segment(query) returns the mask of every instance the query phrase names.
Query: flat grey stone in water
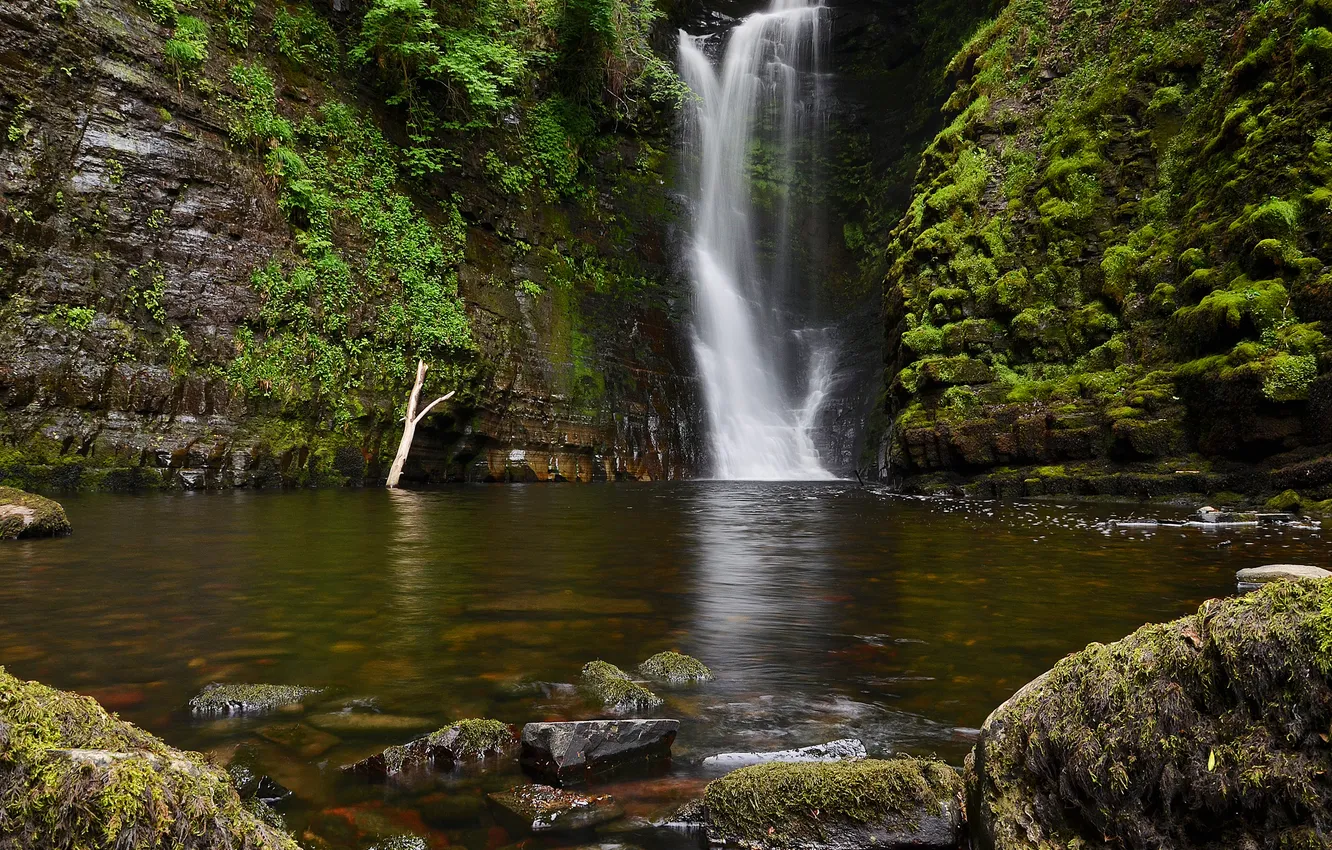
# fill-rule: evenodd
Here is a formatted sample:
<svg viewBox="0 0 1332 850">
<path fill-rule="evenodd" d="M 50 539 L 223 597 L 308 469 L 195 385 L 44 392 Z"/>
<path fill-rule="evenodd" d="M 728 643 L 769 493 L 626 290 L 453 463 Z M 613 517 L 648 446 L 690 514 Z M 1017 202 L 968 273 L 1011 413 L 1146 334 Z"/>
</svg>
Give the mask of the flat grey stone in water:
<svg viewBox="0 0 1332 850">
<path fill-rule="evenodd" d="M 680 723 L 671 719 L 643 719 L 639 720 L 607 720 L 570 722 L 530 723 L 524 726 L 521 737 L 522 747 L 521 760 L 524 767 L 552 781 L 576 779 L 630 762 L 668 757 Z"/>
<path fill-rule="evenodd" d="M 772 762 L 821 762 L 866 759 L 868 754 L 864 745 L 859 739 L 842 739 L 802 748 L 768 752 L 740 752 L 719 754 L 705 758 L 702 763 L 705 767 L 729 770 L 749 765 Z"/>
<path fill-rule="evenodd" d="M 489 794 L 489 799 L 509 815 L 508 820 L 514 820 L 533 832 L 551 832 L 572 831 L 597 825 L 621 817 L 623 810 L 611 795 L 588 795 L 536 784 L 515 787 L 506 791 Z"/>
<path fill-rule="evenodd" d="M 1251 589 L 1273 581 L 1296 581 L 1304 579 L 1320 579 L 1332 576 L 1332 572 L 1315 566 L 1288 564 L 1274 564 L 1257 567 L 1242 569 L 1236 572 L 1236 579 L 1242 589 Z"/>
</svg>

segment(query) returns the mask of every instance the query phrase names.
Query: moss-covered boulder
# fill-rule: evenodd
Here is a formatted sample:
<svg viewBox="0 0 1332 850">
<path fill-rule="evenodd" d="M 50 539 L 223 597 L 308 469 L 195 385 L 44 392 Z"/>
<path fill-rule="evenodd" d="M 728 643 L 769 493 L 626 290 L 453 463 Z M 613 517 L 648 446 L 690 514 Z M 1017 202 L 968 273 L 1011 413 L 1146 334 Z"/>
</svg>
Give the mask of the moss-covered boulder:
<svg viewBox="0 0 1332 850">
<path fill-rule="evenodd" d="M 197 695 L 190 700 L 189 708 L 196 715 L 261 714 L 271 712 L 284 706 L 297 704 L 309 696 L 320 693 L 322 689 L 296 686 L 265 684 L 228 684 L 214 683 L 207 686 Z"/>
<path fill-rule="evenodd" d="M 459 721 L 406 744 L 390 747 L 383 752 L 343 767 L 344 771 L 377 778 L 385 778 L 415 771 L 434 769 L 449 769 L 460 763 L 505 755 L 516 750 L 519 742 L 512 729 L 500 720 L 471 718 Z"/>
<path fill-rule="evenodd" d="M 660 706 L 663 700 L 646 687 L 632 680 L 623 670 L 605 661 L 597 660 L 588 663 L 582 668 L 580 684 L 584 691 L 601 704 L 607 710 L 614 713 L 625 713 L 650 710 Z"/>
<path fill-rule="evenodd" d="M 63 508 L 58 502 L 11 487 L 0 487 L 0 540 L 60 536 L 70 534 L 72 529 Z"/>
<path fill-rule="evenodd" d="M 962 840 L 962 780 L 955 770 L 937 759 L 900 758 L 824 763 L 769 763 L 742 768 L 708 784 L 704 797 L 711 841 L 757 848 L 957 848 Z"/>
<path fill-rule="evenodd" d="M 112 848 L 123 850 L 188 846 L 192 850 L 298 850 L 295 841 L 278 829 L 262 821 L 239 797 L 226 773 L 208 764 L 201 755 L 173 749 L 157 738 L 108 714 L 94 700 L 17 679 L 0 667 L 0 847 L 53 849 Z"/>
<path fill-rule="evenodd" d="M 1332 748 L 1327 744 L 1332 711 L 1332 580 L 1275 583 L 1247 596 L 1202 604 L 1197 613 L 1163 625 L 1149 625 L 1111 645 L 1094 644 L 1058 663 L 991 714 L 968 761 L 968 821 L 975 847 L 987 850 L 1063 847 L 1179 848 L 1324 847 L 1332 831 Z"/>
<path fill-rule="evenodd" d="M 711 670 L 699 660 L 687 655 L 674 651 L 665 651 L 653 655 L 639 665 L 639 672 L 646 678 L 671 684 L 684 684 L 710 681 L 713 677 Z"/>
</svg>

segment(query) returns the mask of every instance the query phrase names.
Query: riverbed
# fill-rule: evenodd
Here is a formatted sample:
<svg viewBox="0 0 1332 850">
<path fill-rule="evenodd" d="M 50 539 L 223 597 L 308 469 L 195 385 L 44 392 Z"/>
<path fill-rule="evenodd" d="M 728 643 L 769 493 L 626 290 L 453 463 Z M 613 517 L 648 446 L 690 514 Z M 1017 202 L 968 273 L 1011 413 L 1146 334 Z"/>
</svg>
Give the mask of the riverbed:
<svg viewBox="0 0 1332 850">
<path fill-rule="evenodd" d="M 700 790 L 712 775 L 700 760 L 718 752 L 783 749 L 848 737 L 861 738 L 872 754 L 935 753 L 959 765 L 985 715 L 1021 685 L 1087 642 L 1115 640 L 1142 624 L 1183 615 L 1205 599 L 1235 592 L 1234 570 L 1272 562 L 1326 564 L 1326 535 L 1312 528 L 1117 527 L 1109 518 L 1183 519 L 1187 511 L 1166 507 L 953 502 L 903 498 L 851 484 L 693 483 L 460 487 L 423 492 L 365 490 L 78 496 L 62 501 L 77 532 L 67 539 L 9 543 L 0 548 L 0 663 L 16 675 L 87 694 L 176 746 L 228 757 L 240 746 L 257 755 L 265 771 L 296 794 L 280 808 L 296 837 L 339 850 L 377 846 L 392 834 L 418 834 L 427 846 L 493 850 L 524 840 L 496 824 L 482 795 L 524 781 L 515 763 L 445 775 L 408 787 L 347 779 L 337 767 L 462 717 L 493 717 L 512 723 L 600 716 L 566 688 L 585 662 L 599 657 L 629 670 L 653 652 L 676 648 L 708 663 L 717 679 L 702 686 L 658 690 L 667 702 L 656 714 L 682 720 L 670 768 L 601 787 L 624 802 L 629 818 L 573 842 L 679 848 L 698 845 L 698 836 L 644 825 Z M 327 688 L 300 716 L 197 720 L 184 709 L 190 697 L 214 681 L 283 683 Z M 319 733 L 295 740 L 272 729 L 294 723 Z"/>
</svg>

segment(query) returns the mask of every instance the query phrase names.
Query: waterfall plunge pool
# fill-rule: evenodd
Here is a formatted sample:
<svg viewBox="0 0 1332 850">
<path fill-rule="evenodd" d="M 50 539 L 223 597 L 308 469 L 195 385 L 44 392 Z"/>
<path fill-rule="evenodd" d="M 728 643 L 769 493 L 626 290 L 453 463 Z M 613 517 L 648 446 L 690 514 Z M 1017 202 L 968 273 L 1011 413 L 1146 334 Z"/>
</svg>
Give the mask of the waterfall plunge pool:
<svg viewBox="0 0 1332 850">
<path fill-rule="evenodd" d="M 1108 528 L 1105 515 L 1183 516 L 1174 510 L 906 500 L 846 484 L 697 483 L 463 486 L 428 492 L 338 491 L 78 496 L 63 501 L 76 530 L 68 539 L 7 543 L 0 550 L 0 663 L 16 675 L 89 694 L 175 746 L 227 755 L 243 742 L 255 748 L 269 773 L 296 793 L 281 809 L 298 839 L 307 832 L 339 850 L 374 846 L 390 833 L 417 833 L 429 846 L 492 850 L 524 840 L 498 826 L 481 795 L 524 781 L 516 765 L 437 778 L 424 788 L 344 780 L 337 767 L 417 735 L 372 724 L 313 738 L 326 747 L 312 756 L 271 731 L 278 724 L 314 725 L 313 715 L 197 721 L 183 710 L 188 699 L 211 681 L 286 683 L 330 687 L 329 702 L 383 718 L 420 717 L 424 732 L 461 717 L 495 717 L 510 723 L 599 716 L 579 699 L 518 688 L 521 681 L 574 682 L 583 663 L 600 657 L 629 670 L 653 652 L 675 647 L 710 664 L 717 680 L 702 687 L 668 690 L 659 713 L 682 721 L 669 771 L 603 786 L 623 802 L 630 818 L 572 842 L 666 849 L 698 846 L 697 835 L 633 827 L 697 793 L 711 775 L 697 763 L 715 752 L 781 749 L 858 736 L 873 754 L 935 752 L 957 765 L 969 747 L 966 731 L 1021 685 L 1088 641 L 1114 641 L 1144 622 L 1176 618 L 1210 597 L 1233 593 L 1235 569 L 1277 561 L 1327 565 L 1321 533 L 1288 529 Z"/>
</svg>

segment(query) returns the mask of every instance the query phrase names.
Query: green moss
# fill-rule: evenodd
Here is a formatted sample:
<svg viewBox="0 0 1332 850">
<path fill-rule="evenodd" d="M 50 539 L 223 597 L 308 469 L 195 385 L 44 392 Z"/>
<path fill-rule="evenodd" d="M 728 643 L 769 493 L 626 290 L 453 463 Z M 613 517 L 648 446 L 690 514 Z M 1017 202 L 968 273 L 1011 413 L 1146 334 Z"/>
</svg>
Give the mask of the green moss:
<svg viewBox="0 0 1332 850">
<path fill-rule="evenodd" d="M 509 726 L 501 721 L 490 719 L 471 718 L 458 721 L 446 728 L 433 733 L 430 737 L 433 742 L 448 736 L 452 738 L 448 745 L 462 758 L 481 758 L 489 755 L 501 753 L 512 747 L 514 739 L 513 733 Z"/>
<path fill-rule="evenodd" d="M 633 681 L 623 670 L 607 662 L 596 660 L 585 665 L 580 675 L 583 688 L 608 710 L 618 713 L 653 709 L 661 705 L 662 699 L 643 686 Z"/>
<path fill-rule="evenodd" d="M 1170 846 L 1241 846 L 1325 816 L 1332 804 L 1332 792 L 1315 779 L 1326 769 L 1326 732 L 1332 695 L 1332 581 L 1279 582 L 1242 597 L 1204 603 L 1198 613 L 1167 624 L 1146 626 L 1113 645 L 1094 644 L 1065 659 L 995 712 L 981 736 L 968 777 L 972 820 L 984 824 L 998 846 L 1021 846 L 1027 835 L 1060 847 L 1092 831 L 1109 843 L 1126 843 L 1131 835 L 1153 834 Z M 1032 814 L 1028 800 L 1053 791 L 1066 807 Z"/>
<path fill-rule="evenodd" d="M 833 825 L 884 825 L 891 829 L 909 830 L 918 826 L 920 813 L 938 814 L 942 803 L 955 803 L 962 786 L 956 771 L 936 759 L 903 758 L 825 763 L 772 763 L 741 768 L 709 784 L 703 797 L 712 829 L 727 840 L 777 845 L 822 840 Z"/>
<path fill-rule="evenodd" d="M 1292 355 L 1281 352 L 1268 363 L 1262 385 L 1263 393 L 1269 399 L 1280 402 L 1307 399 L 1310 386 L 1318 374 L 1317 358 L 1312 355 Z"/>
<path fill-rule="evenodd" d="M 297 850 L 293 839 L 261 821 L 241 803 L 228 776 L 197 755 L 172 749 L 157 738 L 106 713 L 94 700 L 19 680 L 0 667 L 0 742 L 5 756 L 0 761 L 0 811 L 6 839 L 18 847 L 70 848 L 113 847 L 140 850 L 162 847 L 189 847 L 201 850 L 230 850 L 239 846 L 263 850 Z"/>
<path fill-rule="evenodd" d="M 55 501 L 11 487 L 0 486 L 0 541 L 21 538 L 48 537 L 65 535 L 71 533 L 71 527 L 62 506 Z"/>
<path fill-rule="evenodd" d="M 674 651 L 665 651 L 653 655 L 639 665 L 639 672 L 645 677 L 674 684 L 709 681 L 714 677 L 709 668 L 697 659 Z"/>
<path fill-rule="evenodd" d="M 308 696 L 319 693 L 321 689 L 294 686 L 263 684 L 212 684 L 190 700 L 190 709 L 197 714 L 233 714 L 266 713 L 285 705 L 299 703 Z"/>
<path fill-rule="evenodd" d="M 1302 503 L 1302 499 L 1296 490 L 1287 490 L 1271 498 L 1265 503 L 1265 507 L 1270 510 L 1286 512 L 1295 512 L 1299 510 Z"/>
</svg>

